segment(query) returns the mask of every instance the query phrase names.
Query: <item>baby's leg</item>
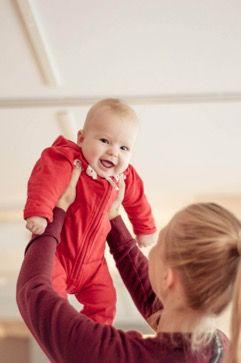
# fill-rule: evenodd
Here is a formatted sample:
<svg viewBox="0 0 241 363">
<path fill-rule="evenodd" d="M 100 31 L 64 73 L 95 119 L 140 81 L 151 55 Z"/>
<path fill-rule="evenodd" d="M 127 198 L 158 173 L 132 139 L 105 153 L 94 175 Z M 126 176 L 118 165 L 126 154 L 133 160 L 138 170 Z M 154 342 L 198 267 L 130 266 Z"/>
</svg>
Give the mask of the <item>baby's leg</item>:
<svg viewBox="0 0 241 363">
<path fill-rule="evenodd" d="M 108 270 L 107 265 L 104 259 L 98 266 L 96 271 L 87 282 L 81 290 L 75 294 L 77 300 L 85 306 L 81 312 L 93 320 L 100 323 L 107 324 L 111 325 L 115 316 L 116 308 L 116 292 L 113 283 L 112 279 Z M 88 266 L 84 265 L 84 269 Z M 95 265 L 92 263 L 88 265 Z M 86 272 L 89 269 L 87 267 Z"/>
<path fill-rule="evenodd" d="M 56 256 L 55 255 L 54 259 L 52 275 L 52 285 L 53 289 L 57 292 L 59 296 L 66 298 L 67 298 L 67 286 L 66 282 L 67 278 L 66 273 L 62 265 Z"/>
</svg>

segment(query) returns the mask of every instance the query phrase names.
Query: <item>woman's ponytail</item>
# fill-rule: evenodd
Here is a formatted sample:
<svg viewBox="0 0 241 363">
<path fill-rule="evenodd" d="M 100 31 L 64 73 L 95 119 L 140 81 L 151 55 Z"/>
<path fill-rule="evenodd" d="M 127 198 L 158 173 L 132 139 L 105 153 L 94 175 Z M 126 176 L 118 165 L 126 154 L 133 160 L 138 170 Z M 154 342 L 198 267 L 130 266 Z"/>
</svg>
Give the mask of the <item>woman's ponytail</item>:
<svg viewBox="0 0 241 363">
<path fill-rule="evenodd" d="M 226 362 L 229 363 L 240 363 L 241 361 L 241 256 L 234 286 L 233 299 L 232 305 L 231 328 L 230 347 L 228 355 Z M 239 253 L 241 252 L 241 241 L 238 243 L 240 244 Z"/>
</svg>

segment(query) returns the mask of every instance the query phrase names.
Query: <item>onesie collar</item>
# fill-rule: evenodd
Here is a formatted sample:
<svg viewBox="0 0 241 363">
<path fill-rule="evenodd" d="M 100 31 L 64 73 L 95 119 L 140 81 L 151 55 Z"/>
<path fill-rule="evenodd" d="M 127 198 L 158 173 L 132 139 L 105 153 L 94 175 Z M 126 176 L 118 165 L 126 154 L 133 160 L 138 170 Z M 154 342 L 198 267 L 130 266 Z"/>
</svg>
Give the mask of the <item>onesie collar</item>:
<svg viewBox="0 0 241 363">
<path fill-rule="evenodd" d="M 118 184 L 117 184 L 120 178 L 119 174 L 117 177 L 107 177 L 105 178 L 114 189 L 114 190 L 118 191 L 119 189 Z M 86 169 L 85 171 L 87 175 L 93 179 L 93 180 L 97 180 L 98 179 L 98 175 L 94 169 L 92 168 L 90 164 L 89 164 Z"/>
<path fill-rule="evenodd" d="M 98 180 L 96 179 L 101 178 L 92 167 L 93 166 L 89 165 L 83 154 L 81 147 L 80 147 L 75 143 L 71 141 L 66 139 L 62 136 L 59 136 L 54 142 L 52 146 L 57 147 L 59 147 L 64 150 L 68 158 L 73 160 L 78 159 L 80 162 L 82 170 L 84 170 L 88 176 L 92 178 L 94 180 Z M 119 190 L 118 186 L 118 182 L 120 177 L 120 175 L 116 177 L 111 177 L 103 178 L 101 179 L 106 179 L 113 188 L 117 191 Z"/>
</svg>

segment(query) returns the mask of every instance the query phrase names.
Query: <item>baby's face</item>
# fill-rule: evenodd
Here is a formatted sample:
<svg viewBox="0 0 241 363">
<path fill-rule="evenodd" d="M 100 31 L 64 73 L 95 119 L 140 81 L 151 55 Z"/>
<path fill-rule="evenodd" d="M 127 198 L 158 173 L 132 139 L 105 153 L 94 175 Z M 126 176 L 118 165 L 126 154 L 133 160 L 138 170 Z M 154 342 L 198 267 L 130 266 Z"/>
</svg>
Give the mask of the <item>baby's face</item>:
<svg viewBox="0 0 241 363">
<path fill-rule="evenodd" d="M 86 129 L 78 132 L 78 144 L 82 149 L 83 155 L 98 175 L 105 178 L 111 176 L 116 176 L 125 171 L 128 166 L 133 150 L 134 145 L 138 130 L 138 126 L 136 121 L 122 118 L 118 115 L 116 115 L 109 111 L 99 112 L 98 117 L 90 121 Z"/>
</svg>

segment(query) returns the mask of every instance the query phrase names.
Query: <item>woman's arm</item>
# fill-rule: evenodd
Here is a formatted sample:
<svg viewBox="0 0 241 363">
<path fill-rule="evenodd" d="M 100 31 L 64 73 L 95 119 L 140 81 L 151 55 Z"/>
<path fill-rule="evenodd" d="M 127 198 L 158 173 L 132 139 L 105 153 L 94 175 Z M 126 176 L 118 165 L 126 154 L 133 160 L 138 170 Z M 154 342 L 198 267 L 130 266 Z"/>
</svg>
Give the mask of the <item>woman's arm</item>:
<svg viewBox="0 0 241 363">
<path fill-rule="evenodd" d="M 112 228 L 107 239 L 110 249 L 110 251 L 114 258 L 118 269 L 123 281 L 129 292 L 136 306 L 142 315 L 150 324 L 154 328 L 153 324 L 149 320 L 149 318 L 158 311 L 160 311 L 163 307 L 161 303 L 153 291 L 149 280 L 148 271 L 148 260 L 143 254 L 137 246 L 136 242 L 132 237 L 125 225 L 121 217 L 118 216 L 110 220 Z"/>
<path fill-rule="evenodd" d="M 149 280 L 148 271 L 148 263 L 147 259 L 136 245 L 136 241 L 132 237 L 119 214 L 119 210 L 124 198 L 126 185 L 123 176 L 119 182 L 119 192 L 108 213 L 112 228 L 108 236 L 107 241 L 110 247 L 110 251 L 115 259 L 116 265 L 123 280 L 133 300 L 141 314 L 147 321 L 154 330 L 156 328 L 158 316 L 160 315 L 159 311 L 162 310 L 163 306 L 153 291 Z"/>
<path fill-rule="evenodd" d="M 125 333 L 110 326 L 100 324 L 94 322 L 84 315 L 79 313 L 69 304 L 67 300 L 60 297 L 53 291 L 51 281 L 53 258 L 56 251 L 56 246 L 60 239 L 60 235 L 65 216 L 65 212 L 68 208 L 75 198 L 75 187 L 80 174 L 80 168 L 75 167 L 73 171 L 70 183 L 67 189 L 57 204 L 59 208 L 55 208 L 53 223 L 49 224 L 44 233 L 33 238 L 28 245 L 17 283 L 17 303 L 22 316 L 30 330 L 50 360 L 51 362 L 76 363 L 74 362 L 97 363 L 116 362 L 120 363 L 133 362 L 139 362 L 141 356 L 145 362 L 152 361 L 152 357 L 144 345 L 140 344 L 141 339 L 140 335 Z"/>
<path fill-rule="evenodd" d="M 150 353 L 143 347 L 139 343 L 142 338 L 136 335 L 125 333 L 110 326 L 100 324 L 94 322 L 84 315 L 78 312 L 69 304 L 67 300 L 60 297 L 53 291 L 51 281 L 52 264 L 64 219 L 65 215 L 65 211 L 57 207 L 54 211 L 54 218 L 53 223 L 48 226 L 43 234 L 32 239 L 28 245 L 17 283 L 17 303 L 22 316 L 26 324 L 37 341 L 51 362 L 76 363 L 74 362 L 97 363 L 116 362 L 120 363 L 133 362 L 139 361 L 140 353 L 146 363 L 150 358 Z"/>
<path fill-rule="evenodd" d="M 66 301 L 60 299 L 52 289 L 51 280 L 51 272 L 53 259 L 66 213 L 62 209 L 58 208 L 54 210 L 54 218 L 53 223 L 49 224 L 43 235 L 33 237 L 27 246 L 24 260 L 20 272 L 17 283 L 17 303 L 21 314 L 26 324 L 36 339 L 51 361 L 58 361 L 59 354 L 64 354 L 63 350 L 66 343 L 62 339 L 66 334 L 58 336 L 58 325 L 56 325 L 56 318 L 61 310 L 63 313 L 60 324 L 66 329 L 64 321 L 65 316 L 69 315 L 68 310 L 72 308 L 66 305 Z M 59 342 L 57 344 L 57 335 Z"/>
</svg>

